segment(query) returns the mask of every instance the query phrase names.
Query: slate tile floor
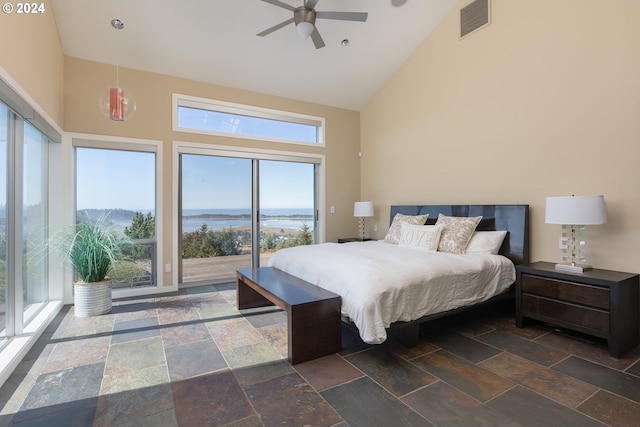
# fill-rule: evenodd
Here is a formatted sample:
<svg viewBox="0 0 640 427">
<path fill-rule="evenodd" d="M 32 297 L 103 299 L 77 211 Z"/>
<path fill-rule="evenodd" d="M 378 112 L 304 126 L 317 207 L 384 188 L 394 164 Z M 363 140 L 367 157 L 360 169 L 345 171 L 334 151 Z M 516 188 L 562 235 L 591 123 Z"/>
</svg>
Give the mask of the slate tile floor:
<svg viewBox="0 0 640 427">
<path fill-rule="evenodd" d="M 273 307 L 240 312 L 235 309 L 235 290 L 232 284 L 188 289 L 166 296 L 115 301 L 112 314 L 93 318 L 75 318 L 72 307 L 65 307 L 0 391 L 0 426 L 273 426 L 277 425 L 364 426 L 640 426 L 640 347 L 621 359 L 609 358 L 604 342 L 539 325 L 517 329 L 511 313 L 496 313 L 452 324 L 447 329 L 423 333 L 418 345 L 407 349 L 392 339 L 380 346 L 365 346 L 353 333 L 344 329 L 342 353 L 293 366 L 287 362 L 286 314 Z"/>
</svg>

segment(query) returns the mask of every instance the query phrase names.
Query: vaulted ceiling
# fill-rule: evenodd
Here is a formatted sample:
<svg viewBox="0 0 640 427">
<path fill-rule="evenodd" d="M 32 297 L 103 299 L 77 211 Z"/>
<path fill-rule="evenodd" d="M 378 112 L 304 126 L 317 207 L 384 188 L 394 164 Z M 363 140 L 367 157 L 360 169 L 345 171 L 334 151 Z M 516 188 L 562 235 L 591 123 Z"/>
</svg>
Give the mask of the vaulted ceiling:
<svg viewBox="0 0 640 427">
<path fill-rule="evenodd" d="M 354 110 L 361 110 L 366 104 L 456 4 L 458 0 L 318 0 L 316 11 L 348 11 L 369 13 L 366 22 L 318 19 L 315 24 L 327 46 L 316 50 L 311 39 L 303 39 L 296 31 L 294 24 L 290 24 L 264 37 L 255 35 L 292 17 L 291 11 L 260 0 L 56 0 L 51 2 L 64 54 L 68 56 L 201 81 Z M 115 30 L 110 23 L 116 17 L 126 25 L 122 30 Z M 294 7 L 302 6 L 303 0 L 279 0 Z"/>
</svg>

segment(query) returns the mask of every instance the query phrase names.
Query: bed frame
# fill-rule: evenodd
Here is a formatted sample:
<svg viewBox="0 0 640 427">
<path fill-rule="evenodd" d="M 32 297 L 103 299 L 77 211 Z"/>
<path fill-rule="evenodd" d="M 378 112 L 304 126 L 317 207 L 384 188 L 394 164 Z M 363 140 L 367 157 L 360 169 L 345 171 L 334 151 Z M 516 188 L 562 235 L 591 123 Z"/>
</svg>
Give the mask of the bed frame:
<svg viewBox="0 0 640 427">
<path fill-rule="evenodd" d="M 415 215 L 430 214 L 426 224 L 435 224 L 439 214 L 461 217 L 482 216 L 482 220 L 475 230 L 482 231 L 507 230 L 507 234 L 498 253 L 508 258 L 516 265 L 529 263 L 529 205 L 392 205 L 390 209 L 390 225 L 396 213 L 401 213 L 407 215 Z M 432 314 L 410 322 L 394 322 L 387 331 L 398 338 L 407 346 L 415 345 L 418 341 L 421 325 L 425 330 L 430 324 L 430 329 L 441 327 L 450 319 L 471 311 L 493 306 L 498 303 L 515 305 L 514 283 L 509 290 L 486 301 L 472 306 L 462 307 L 441 313 Z M 355 328 L 352 322 L 342 320 L 349 328 Z"/>
</svg>

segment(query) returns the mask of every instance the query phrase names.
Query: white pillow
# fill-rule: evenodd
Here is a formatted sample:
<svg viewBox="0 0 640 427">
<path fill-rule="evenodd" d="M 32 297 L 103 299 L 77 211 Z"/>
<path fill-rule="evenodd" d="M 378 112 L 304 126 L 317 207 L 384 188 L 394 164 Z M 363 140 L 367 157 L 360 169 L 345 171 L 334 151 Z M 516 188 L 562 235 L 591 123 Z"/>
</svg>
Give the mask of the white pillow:
<svg viewBox="0 0 640 427">
<path fill-rule="evenodd" d="M 436 252 L 442 229 L 441 225 L 415 225 L 404 223 L 401 224 L 401 237 L 398 245 L 404 247 L 409 247 L 425 251 Z"/>
<path fill-rule="evenodd" d="M 438 250 L 442 252 L 447 252 L 460 254 L 464 254 L 469 241 L 478 224 L 482 218 L 481 216 L 471 217 L 454 217 L 440 214 L 435 224 L 444 226 L 439 244 Z"/>
<path fill-rule="evenodd" d="M 485 253 L 498 254 L 507 233 L 506 229 L 498 231 L 475 231 L 472 236 L 467 246 L 466 251 L 468 253 Z"/>
<path fill-rule="evenodd" d="M 384 239 L 385 242 L 394 244 L 398 244 L 400 239 L 401 233 L 401 227 L 402 223 L 421 225 L 425 224 L 428 218 L 428 214 L 412 216 L 399 213 L 396 213 L 394 217 L 391 225 Z"/>
</svg>

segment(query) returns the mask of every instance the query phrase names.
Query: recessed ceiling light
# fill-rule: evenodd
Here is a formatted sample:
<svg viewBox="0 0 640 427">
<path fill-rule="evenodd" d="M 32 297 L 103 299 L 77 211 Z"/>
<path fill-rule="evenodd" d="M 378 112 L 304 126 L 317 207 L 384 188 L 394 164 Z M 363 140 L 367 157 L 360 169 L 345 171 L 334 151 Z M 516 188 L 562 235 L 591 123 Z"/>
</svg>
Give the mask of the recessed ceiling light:
<svg viewBox="0 0 640 427">
<path fill-rule="evenodd" d="M 343 39 L 341 42 L 341 46 L 345 47 L 349 44 L 349 40 L 347 39 Z"/>
<path fill-rule="evenodd" d="M 123 29 L 124 27 L 124 23 L 119 19 L 112 19 L 111 21 L 111 25 L 116 29 Z"/>
<path fill-rule="evenodd" d="M 392 5 L 396 7 L 399 7 L 405 4 L 407 0 L 391 0 Z"/>
</svg>

